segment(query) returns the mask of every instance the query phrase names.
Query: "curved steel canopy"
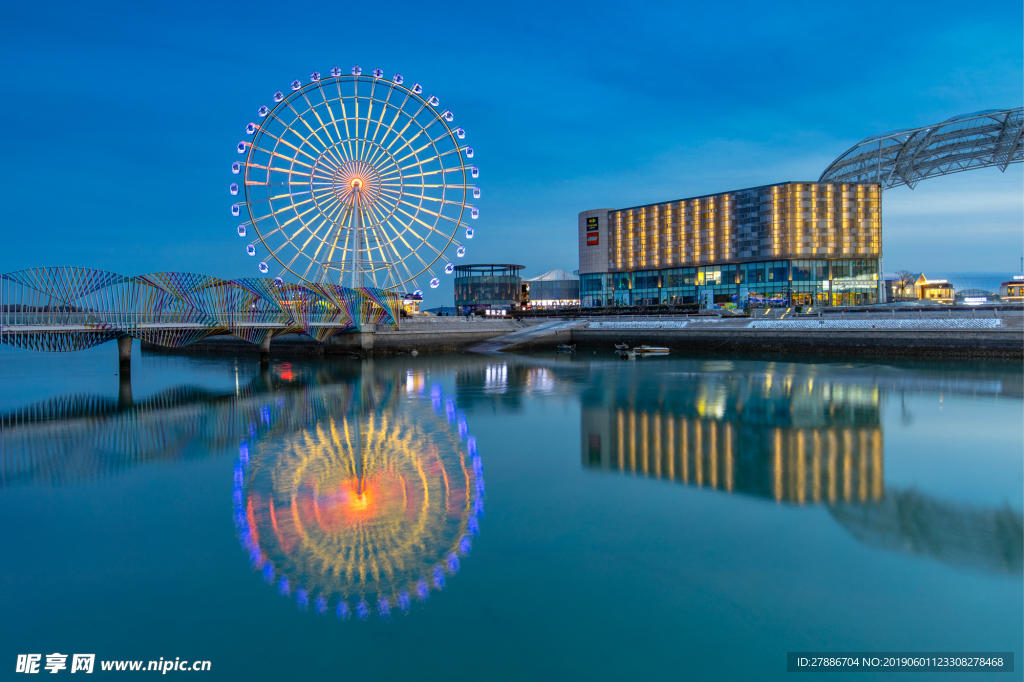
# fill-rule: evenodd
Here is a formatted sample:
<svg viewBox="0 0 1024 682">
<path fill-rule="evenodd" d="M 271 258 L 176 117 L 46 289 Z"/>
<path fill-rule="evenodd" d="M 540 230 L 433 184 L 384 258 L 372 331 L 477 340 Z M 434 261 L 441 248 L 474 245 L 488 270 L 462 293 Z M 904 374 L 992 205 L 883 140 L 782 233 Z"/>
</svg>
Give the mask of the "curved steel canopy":
<svg viewBox="0 0 1024 682">
<path fill-rule="evenodd" d="M 1024 161 L 1024 108 L 988 110 L 953 117 L 941 123 L 921 128 L 899 130 L 869 137 L 857 144 L 833 162 L 820 177 L 819 182 L 879 182 L 884 190 L 904 184 L 913 189 L 921 179 L 974 169 L 995 166 L 1004 172 L 1009 164 Z"/>
</svg>

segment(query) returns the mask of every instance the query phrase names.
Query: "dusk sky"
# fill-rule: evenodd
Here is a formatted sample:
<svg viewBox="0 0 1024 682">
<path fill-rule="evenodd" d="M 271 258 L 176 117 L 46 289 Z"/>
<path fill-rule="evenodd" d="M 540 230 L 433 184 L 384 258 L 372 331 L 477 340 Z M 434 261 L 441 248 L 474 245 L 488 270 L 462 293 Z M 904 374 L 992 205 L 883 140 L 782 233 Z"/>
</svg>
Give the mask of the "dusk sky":
<svg viewBox="0 0 1024 682">
<path fill-rule="evenodd" d="M 45 265 L 82 265 L 131 275 L 171 269 L 228 277 L 259 276 L 229 213 L 230 167 L 246 125 L 276 89 L 333 66 L 379 68 L 422 83 L 458 115 L 481 171 L 481 217 L 464 262 L 520 263 L 529 277 L 552 268 L 577 269 L 577 213 L 595 207 L 625 207 L 790 180 L 815 180 L 829 163 L 865 136 L 938 122 L 955 115 L 1024 104 L 1022 3 L 999 0 L 973 12 L 960 2 L 816 3 L 423 3 L 11 3 L 0 25 L 4 103 L 0 115 L 7 137 L 0 179 L 6 211 L 0 272 Z M 885 271 L 1019 271 L 1024 247 L 1024 175 L 1020 163 L 1003 172 L 989 168 L 886 191 L 882 200 Z M 442 276 L 442 287 L 427 297 L 426 305 L 452 305 L 451 277 Z"/>
</svg>

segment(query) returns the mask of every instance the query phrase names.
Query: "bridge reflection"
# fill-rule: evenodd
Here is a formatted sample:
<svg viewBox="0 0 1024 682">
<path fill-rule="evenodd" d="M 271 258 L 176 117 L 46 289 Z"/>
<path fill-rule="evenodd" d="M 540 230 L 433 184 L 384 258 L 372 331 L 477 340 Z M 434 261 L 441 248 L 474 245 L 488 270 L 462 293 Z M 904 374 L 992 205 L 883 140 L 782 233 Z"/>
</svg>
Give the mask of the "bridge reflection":
<svg viewBox="0 0 1024 682">
<path fill-rule="evenodd" d="M 234 470 L 233 508 L 239 539 L 256 571 L 301 608 L 366 619 L 372 612 L 388 619 L 393 610 L 408 611 L 413 600 L 425 600 L 458 572 L 480 527 L 484 489 L 482 463 L 462 409 L 437 383 L 427 383 L 427 372 L 399 370 L 396 364 L 350 363 L 279 364 L 228 394 L 191 387 L 174 388 L 140 401 L 84 395 L 58 396 L 0 416 L 0 485 L 69 483 L 117 474 L 147 463 L 238 452 Z"/>
</svg>

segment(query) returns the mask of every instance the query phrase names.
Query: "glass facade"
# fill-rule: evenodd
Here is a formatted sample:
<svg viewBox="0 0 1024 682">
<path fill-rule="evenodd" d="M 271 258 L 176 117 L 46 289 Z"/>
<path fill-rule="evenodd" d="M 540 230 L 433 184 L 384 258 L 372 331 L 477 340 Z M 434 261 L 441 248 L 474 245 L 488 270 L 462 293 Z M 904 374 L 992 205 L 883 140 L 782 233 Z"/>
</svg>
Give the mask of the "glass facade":
<svg viewBox="0 0 1024 682">
<path fill-rule="evenodd" d="M 629 273 L 580 274 L 582 306 L 634 305 L 641 302 L 652 304 L 674 304 L 697 303 L 701 290 L 708 291 L 714 302 L 721 303 L 749 297 L 753 305 L 859 305 L 875 302 L 877 294 L 878 260 L 869 259 L 785 260 L 641 271 Z"/>
<path fill-rule="evenodd" d="M 580 281 L 575 279 L 567 280 L 544 280 L 535 279 L 527 281 L 529 288 L 529 299 L 531 304 L 542 305 L 568 305 L 578 303 L 580 299 Z"/>
<path fill-rule="evenodd" d="M 520 265 L 487 264 L 455 266 L 454 293 L 456 307 L 465 306 L 489 306 L 493 308 L 509 308 L 519 305 L 521 298 L 521 278 L 518 273 L 525 267 Z"/>
<path fill-rule="evenodd" d="M 807 183 L 792 182 L 634 208 L 580 213 L 581 234 L 598 234 L 600 247 L 581 246 L 581 297 L 583 306 L 632 305 L 639 303 L 693 303 L 701 299 L 722 302 L 752 297 L 753 304 L 768 302 L 791 305 L 856 305 L 876 302 L 881 251 L 881 190 L 879 184 Z M 601 248 L 607 252 L 607 267 L 600 266 L 590 248 Z"/>
</svg>

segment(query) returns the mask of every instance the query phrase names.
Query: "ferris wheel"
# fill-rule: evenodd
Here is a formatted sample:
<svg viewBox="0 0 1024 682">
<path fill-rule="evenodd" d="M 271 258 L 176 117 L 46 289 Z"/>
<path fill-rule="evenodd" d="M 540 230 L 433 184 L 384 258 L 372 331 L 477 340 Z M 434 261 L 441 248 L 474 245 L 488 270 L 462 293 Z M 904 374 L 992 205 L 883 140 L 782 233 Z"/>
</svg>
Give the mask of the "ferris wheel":
<svg viewBox="0 0 1024 682">
<path fill-rule="evenodd" d="M 289 93 L 275 92 L 272 107 L 261 106 L 245 131 L 252 138 L 238 143 L 237 150 L 245 159 L 232 165 L 232 172 L 243 177 L 230 185 L 230 193 L 243 199 L 231 207 L 232 215 L 245 219 L 237 228 L 238 236 L 252 240 L 245 248 L 250 257 L 261 255 L 259 271 L 267 275 L 276 260 L 279 278 L 288 273 L 304 282 L 405 290 L 416 287 L 416 278 L 429 276 L 431 288 L 439 285 L 437 270 L 450 274 L 455 270 L 446 253 L 453 247 L 458 258 L 465 255 L 464 239 L 473 239 L 472 220 L 479 217 L 479 209 L 468 201 L 480 197 L 478 168 L 470 163 L 475 151 L 465 143 L 466 130 L 453 124 L 454 114 L 417 83 L 407 87 L 400 73 L 387 80 L 380 68 L 365 76 L 357 65 L 347 75 L 335 66 L 327 77 L 313 71 L 307 83 L 292 81 Z"/>
</svg>

